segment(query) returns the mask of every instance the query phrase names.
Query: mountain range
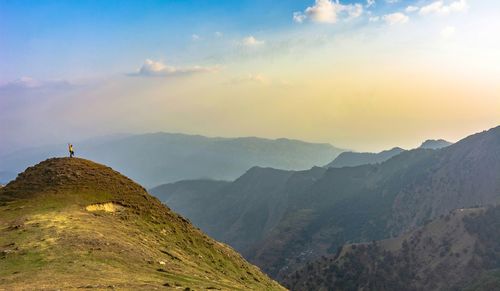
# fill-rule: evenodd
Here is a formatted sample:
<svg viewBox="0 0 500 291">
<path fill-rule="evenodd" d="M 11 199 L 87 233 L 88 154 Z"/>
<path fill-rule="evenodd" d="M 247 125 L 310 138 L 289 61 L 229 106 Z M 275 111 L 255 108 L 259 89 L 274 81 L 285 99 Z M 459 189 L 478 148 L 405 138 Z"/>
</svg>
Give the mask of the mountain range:
<svg viewBox="0 0 500 291">
<path fill-rule="evenodd" d="M 377 153 L 371 153 L 365 152 L 361 153 L 357 152 L 344 152 L 342 153 L 330 163 L 325 166 L 328 168 L 332 167 L 335 168 L 350 167 L 369 164 L 375 164 L 383 162 L 399 154 L 405 150 L 398 147 L 396 147 L 389 150 L 387 150 Z"/>
<path fill-rule="evenodd" d="M 75 158 L 56 158 L 47 160 L 27 169 L 14 180 L 0 189 L 0 290 L 74 290 L 78 289 L 163 290 L 285 290 L 279 284 L 271 280 L 256 267 L 247 262 L 231 248 L 210 238 L 179 215 L 173 212 L 157 199 L 147 193 L 144 188 L 110 168 L 87 160 Z"/>
<path fill-rule="evenodd" d="M 235 179 L 253 166 L 271 167 L 292 170 L 298 170 L 307 169 L 315 165 L 324 165 L 336 157 L 342 150 L 328 144 L 319 144 L 287 139 L 279 139 L 273 140 L 253 137 L 235 138 L 213 138 L 196 135 L 175 134 L 167 133 L 156 133 L 137 135 L 123 135 L 89 140 L 73 144 L 77 155 L 109 165 L 142 184 L 149 187 L 180 180 L 205 178 L 229 180 Z M 18 173 L 30 165 L 50 157 L 67 155 L 67 144 L 54 145 L 21 150 L 0 156 L 0 171 L 10 173 L 5 176 L 0 176 L 0 183 L 6 182 L 12 178 L 12 173 Z"/>
<path fill-rule="evenodd" d="M 425 141 L 421 144 L 420 148 L 429 149 L 438 149 L 446 147 L 452 144 L 452 143 L 442 139 L 440 139 L 434 140 L 430 139 Z"/>
<path fill-rule="evenodd" d="M 405 150 L 399 147 L 394 147 L 394 148 L 377 153 L 361 152 L 354 152 L 350 151 L 344 152 L 337 156 L 333 161 L 326 165 L 327 168 L 331 167 L 338 168 L 349 166 L 351 167 L 356 166 L 370 164 L 375 164 L 383 162 L 399 154 Z M 427 140 L 422 143 L 419 148 L 422 149 L 438 149 L 446 147 L 453 144 L 449 142 L 442 139 L 437 140 Z"/>
<path fill-rule="evenodd" d="M 172 208 L 185 216 L 210 235 L 232 246 L 274 278 L 284 281 L 287 275 L 324 256 L 330 256 L 346 243 L 366 242 L 394 237 L 423 225 L 429 221 L 456 209 L 496 204 L 500 202 L 500 126 L 468 137 L 454 144 L 436 150 L 423 148 L 405 151 L 381 163 L 338 168 L 324 168 L 316 167 L 302 171 L 289 171 L 258 167 L 254 167 L 232 182 L 203 181 L 204 186 L 200 186 L 200 181 L 185 181 L 152 189 L 151 193 L 168 202 Z"/>
</svg>

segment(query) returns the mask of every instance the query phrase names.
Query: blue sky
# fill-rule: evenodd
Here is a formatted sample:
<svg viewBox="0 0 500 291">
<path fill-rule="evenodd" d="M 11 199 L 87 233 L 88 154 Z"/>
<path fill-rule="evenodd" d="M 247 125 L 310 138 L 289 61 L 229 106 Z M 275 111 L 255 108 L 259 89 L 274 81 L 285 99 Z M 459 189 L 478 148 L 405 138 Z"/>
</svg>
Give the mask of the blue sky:
<svg viewBox="0 0 500 291">
<path fill-rule="evenodd" d="M 161 131 L 192 133 L 213 136 L 259 136 L 273 138 L 285 137 L 331 143 L 341 147 L 362 150 L 381 150 L 395 146 L 412 147 L 429 138 L 459 139 L 471 133 L 498 125 L 500 121 L 500 33 L 500 2 L 492 0 L 362 0 L 347 1 L 327 0 L 274 0 L 122 1 L 72 0 L 60 1 L 26 0 L 22 1 L 0 0 L 0 153 L 25 146 L 80 139 L 122 132 L 139 133 Z"/>
<path fill-rule="evenodd" d="M 5 78 L 15 78 L 22 75 L 45 76 L 56 78 L 69 75 L 87 75 L 89 71 L 109 73 L 123 69 L 125 61 L 134 60 L 142 62 L 145 55 L 153 57 L 168 54 L 180 59 L 182 54 L 176 53 L 189 43 L 193 34 L 204 36 L 212 35 L 217 31 L 230 35 L 243 35 L 269 29 L 276 29 L 290 25 L 291 11 L 302 6 L 298 0 L 291 5 L 288 1 L 116 1 L 0 1 L 0 32 L 2 36 L 1 65 L 1 75 Z"/>
<path fill-rule="evenodd" d="M 192 43 L 192 35 L 197 35 L 201 38 L 212 38 L 217 31 L 228 37 L 239 38 L 249 35 L 255 35 L 296 29 L 292 20 L 293 11 L 301 11 L 314 3 L 310 1 L 225 0 L 189 1 L 44 1 L 17 1 L 1 0 L 0 5 L 0 33 L 1 37 L 0 66 L 0 74 L 4 82 L 24 76 L 52 78 L 85 77 L 119 72 L 127 70 L 131 61 L 142 62 L 145 56 L 160 58 L 167 55 L 177 61 L 189 61 L 203 56 L 190 53 L 185 55 L 181 52 Z M 406 6 L 408 1 L 401 1 L 391 4 L 380 1 L 369 9 L 373 11 L 392 10 Z M 357 3 L 356 1 L 343 1 L 342 4 Z"/>
</svg>

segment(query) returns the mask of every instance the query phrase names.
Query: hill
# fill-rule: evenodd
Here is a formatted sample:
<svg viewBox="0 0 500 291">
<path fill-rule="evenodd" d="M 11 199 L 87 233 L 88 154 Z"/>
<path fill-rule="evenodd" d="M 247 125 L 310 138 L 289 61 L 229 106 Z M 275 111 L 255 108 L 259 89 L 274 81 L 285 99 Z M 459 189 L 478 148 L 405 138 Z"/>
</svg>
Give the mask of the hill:
<svg viewBox="0 0 500 291">
<path fill-rule="evenodd" d="M 139 185 L 110 168 L 82 159 L 57 158 L 47 160 L 21 173 L 16 180 L 0 189 L 0 289 L 11 290 L 41 289 L 116 288 L 123 290 L 192 289 L 244 290 L 282 290 L 280 286 L 247 262 L 229 247 L 213 240 L 151 196 Z"/>
<path fill-rule="evenodd" d="M 500 229 L 500 206 L 486 210 L 481 208 L 456 210 L 433 221 L 422 227 L 396 238 L 368 243 L 345 245 L 336 256 L 326 256 L 304 267 L 286 278 L 287 286 L 292 290 L 486 290 L 497 290 L 500 282 L 498 274 L 500 270 L 500 238 L 498 230 Z"/>
<path fill-rule="evenodd" d="M 442 139 L 437 139 L 439 140 L 427 140 L 422 143 L 419 148 L 428 149 L 438 149 L 446 147 L 452 144 L 452 143 Z"/>
<path fill-rule="evenodd" d="M 319 144 L 287 139 L 278 139 L 274 140 L 253 137 L 237 138 L 213 138 L 196 135 L 174 134 L 166 133 L 148 134 L 111 137 L 86 141 L 74 144 L 77 156 L 85 157 L 113 167 L 143 185 L 151 187 L 166 183 L 190 179 L 201 179 L 232 180 L 238 177 L 253 166 L 270 167 L 288 170 L 304 170 L 316 165 L 323 165 L 337 156 L 342 150 L 327 144 Z M 31 149 L 22 150 L 0 157 L 0 171 L 5 171 L 18 173 L 28 166 L 36 162 L 52 156 L 67 156 L 66 144 L 61 144 Z"/>
<path fill-rule="evenodd" d="M 389 150 L 387 150 L 377 153 L 369 153 L 347 152 L 343 152 L 336 158 L 325 167 L 329 168 L 331 167 L 338 168 L 345 167 L 349 166 L 350 167 L 368 164 L 375 164 L 383 162 L 399 154 L 405 150 L 403 148 L 396 147 Z"/>
<path fill-rule="evenodd" d="M 215 181 L 210 182 L 204 181 L 185 181 L 165 185 L 151 189 L 150 192 L 164 201 L 169 201 L 175 211 L 180 211 L 196 225 L 212 236 L 222 241 L 228 242 L 240 252 L 246 253 L 254 244 L 259 242 L 275 228 L 282 219 L 286 212 L 290 197 L 295 193 L 300 193 L 304 188 L 313 183 L 327 171 L 323 168 L 315 167 L 310 170 L 296 172 L 266 168 L 254 167 L 234 181 L 222 183 Z M 205 188 L 198 187 L 200 183 L 204 184 Z"/>
<path fill-rule="evenodd" d="M 478 205 L 493 205 L 500 202 L 500 126 L 468 137 L 452 145 L 438 150 L 418 149 L 403 152 L 380 164 L 351 167 L 307 170 L 298 172 L 256 168 L 211 194 L 214 199 L 206 201 L 200 209 L 191 209 L 190 220 L 216 238 L 234 247 L 250 261 L 256 264 L 272 276 L 279 279 L 308 262 L 336 252 L 337 248 L 348 242 L 363 242 L 393 237 L 422 225 L 428 221 L 455 209 L 472 207 Z M 184 210 L 182 206 L 176 203 L 171 206 L 182 214 Z M 174 191 L 167 195 L 183 198 Z M 191 197 L 204 195 L 202 190 Z M 215 220 L 219 222 L 209 225 L 204 224 Z M 190 199 L 182 202 L 188 206 Z M 241 242 L 241 238 L 246 238 L 246 244 Z"/>
</svg>

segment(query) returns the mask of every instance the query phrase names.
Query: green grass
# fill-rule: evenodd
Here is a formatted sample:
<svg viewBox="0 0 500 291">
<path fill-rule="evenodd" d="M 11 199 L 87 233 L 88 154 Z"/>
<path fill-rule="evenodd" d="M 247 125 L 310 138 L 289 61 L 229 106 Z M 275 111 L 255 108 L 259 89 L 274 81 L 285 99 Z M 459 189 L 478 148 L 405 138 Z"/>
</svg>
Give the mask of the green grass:
<svg viewBox="0 0 500 291">
<path fill-rule="evenodd" d="M 210 287 L 226 290 L 281 290 L 282 288 L 228 247 L 211 239 L 145 192 L 143 188 L 108 168 L 80 159 L 59 159 L 47 161 L 29 170 L 17 180 L 0 190 L 0 200 L 4 201 L 0 209 L 0 289 L 75 288 L 90 286 L 105 287 L 111 285 L 127 290 L 163 288 L 165 283 L 172 288 L 180 287 L 198 290 Z M 90 212 L 85 209 L 88 204 L 116 202 L 124 207 L 123 211 L 111 213 L 102 211 Z"/>
</svg>

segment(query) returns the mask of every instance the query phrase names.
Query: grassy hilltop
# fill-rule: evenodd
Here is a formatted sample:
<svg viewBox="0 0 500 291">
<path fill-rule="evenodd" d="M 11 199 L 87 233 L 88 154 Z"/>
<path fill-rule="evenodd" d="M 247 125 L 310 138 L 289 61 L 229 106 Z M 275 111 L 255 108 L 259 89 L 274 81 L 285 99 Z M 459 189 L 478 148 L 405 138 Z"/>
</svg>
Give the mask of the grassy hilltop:
<svg viewBox="0 0 500 291">
<path fill-rule="evenodd" d="M 14 181 L 0 189 L 0 289 L 12 290 L 21 289 L 43 289 L 112 288 L 136 290 L 172 289 L 191 290 L 215 289 L 220 290 L 283 290 L 281 286 L 267 277 L 256 267 L 248 263 L 231 248 L 208 237 L 186 220 L 173 212 L 149 194 L 139 185 L 108 167 L 83 159 L 56 158 L 47 160 L 26 170 Z"/>
</svg>

